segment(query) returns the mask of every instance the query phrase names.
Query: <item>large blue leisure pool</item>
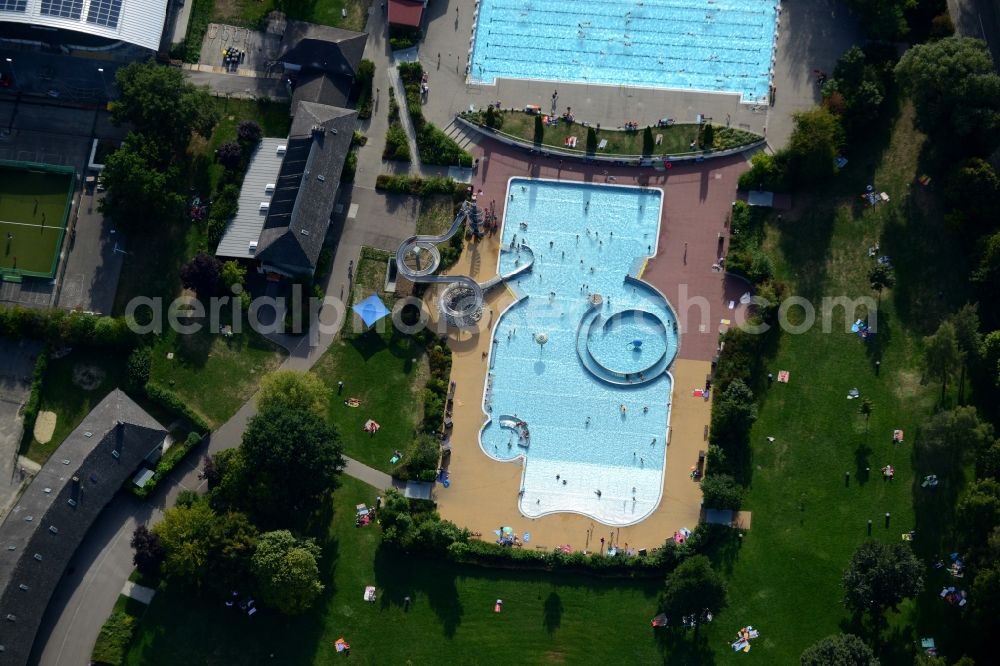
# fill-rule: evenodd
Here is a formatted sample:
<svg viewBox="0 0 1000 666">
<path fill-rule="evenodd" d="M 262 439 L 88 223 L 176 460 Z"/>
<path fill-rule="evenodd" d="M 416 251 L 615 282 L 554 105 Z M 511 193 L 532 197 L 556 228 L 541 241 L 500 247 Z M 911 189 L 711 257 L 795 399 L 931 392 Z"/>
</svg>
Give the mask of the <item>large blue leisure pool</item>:
<svg viewBox="0 0 1000 666">
<path fill-rule="evenodd" d="M 469 73 L 474 81 L 492 84 L 498 77 L 733 93 L 739 93 L 745 103 L 763 103 L 768 97 L 772 74 L 779 1 L 775 0 L 479 0 Z"/>
<path fill-rule="evenodd" d="M 647 258 L 656 253 L 663 193 L 657 189 L 520 179 L 510 180 L 498 272 L 504 276 L 531 263 L 510 285 L 518 298 L 496 321 L 484 402 L 489 421 L 480 434 L 480 444 L 485 454 L 502 461 L 525 460 L 518 508 L 529 518 L 555 512 L 578 512 L 615 527 L 643 521 L 657 506 L 661 498 L 672 383 L 668 370 L 678 348 L 676 316 L 661 293 L 635 278 Z"/>
</svg>

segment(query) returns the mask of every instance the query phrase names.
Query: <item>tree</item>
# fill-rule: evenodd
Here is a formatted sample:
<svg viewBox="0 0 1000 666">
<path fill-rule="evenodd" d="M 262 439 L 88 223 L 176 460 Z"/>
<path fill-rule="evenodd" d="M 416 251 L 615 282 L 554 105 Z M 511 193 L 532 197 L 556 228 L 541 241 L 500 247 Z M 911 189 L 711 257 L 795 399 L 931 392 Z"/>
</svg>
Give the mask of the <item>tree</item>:
<svg viewBox="0 0 1000 666">
<path fill-rule="evenodd" d="M 643 131 L 642 146 L 642 155 L 647 156 L 652 154 L 655 148 L 655 144 L 653 134 L 651 127 L 647 126 Z"/>
<path fill-rule="evenodd" d="M 154 577 L 160 575 L 160 568 L 165 558 L 165 551 L 157 534 L 147 528 L 144 524 L 139 524 L 134 531 L 130 544 L 134 550 L 133 563 L 143 576 Z"/>
<path fill-rule="evenodd" d="M 297 540 L 287 529 L 261 534 L 252 558 L 252 569 L 259 588 L 262 602 L 286 614 L 298 614 L 308 609 L 325 588 L 320 582 L 317 561 L 321 553 L 320 549 L 311 539 Z"/>
<path fill-rule="evenodd" d="M 941 403 L 945 401 L 947 381 L 953 376 L 955 371 L 963 362 L 963 355 L 958 345 L 954 326 L 949 320 L 941 323 L 937 331 L 933 334 L 924 338 L 925 353 L 924 360 L 925 369 L 930 375 L 938 377 L 941 381 Z"/>
<path fill-rule="evenodd" d="M 130 353 L 127 363 L 127 368 L 128 384 L 131 389 L 140 391 L 144 389 L 150 378 L 151 366 L 151 353 L 148 347 L 138 347 Z"/>
<path fill-rule="evenodd" d="M 907 34 L 908 28 L 904 13 L 917 5 L 916 0 L 849 0 L 848 4 L 854 11 L 858 13 L 866 33 L 871 39 L 893 41 Z"/>
<path fill-rule="evenodd" d="M 840 634 L 829 636 L 819 641 L 808 648 L 801 654 L 800 662 L 802 666 L 879 666 L 879 661 L 865 642 L 853 634 Z"/>
<path fill-rule="evenodd" d="M 897 78 L 904 91 L 909 93 L 915 105 L 918 127 L 938 139 L 937 143 L 947 148 L 952 137 L 957 149 L 976 154 L 988 154 L 996 144 L 995 136 L 1000 124 L 1000 79 L 995 72 L 990 54 L 983 41 L 962 37 L 949 37 L 938 41 L 912 46 L 902 57 L 896 67 Z"/>
<path fill-rule="evenodd" d="M 236 260 L 231 260 L 223 263 L 220 274 L 220 278 L 225 288 L 229 290 L 236 285 L 243 285 L 246 278 L 247 269 Z"/>
<path fill-rule="evenodd" d="M 320 415 L 301 407 L 292 408 L 271 406 L 250 419 L 239 449 L 238 462 L 223 474 L 220 495 L 229 497 L 240 507 L 244 507 L 261 525 L 287 525 L 290 517 L 302 516 L 319 502 L 335 485 L 335 478 L 344 465 L 339 437 Z"/>
<path fill-rule="evenodd" d="M 710 474 L 702 480 L 701 485 L 703 496 L 703 505 L 707 508 L 729 510 L 739 510 L 743 499 L 743 489 L 732 476 L 725 474 Z"/>
<path fill-rule="evenodd" d="M 534 124 L 533 142 L 536 146 L 540 146 L 542 144 L 544 137 L 544 124 L 540 115 L 535 115 Z"/>
<path fill-rule="evenodd" d="M 971 280 L 979 286 L 983 294 L 991 297 L 1000 290 L 1000 230 L 980 241 L 981 245 L 979 263 L 972 273 Z M 995 324 L 1000 323 L 993 314 L 992 322 Z"/>
<path fill-rule="evenodd" d="M 701 139 L 701 146 L 703 150 L 712 150 L 714 145 L 714 128 L 712 124 L 707 123 L 702 126 Z"/>
<path fill-rule="evenodd" d="M 228 512 L 217 515 L 210 528 L 209 537 L 211 548 L 205 571 L 205 580 L 210 587 L 224 593 L 241 586 L 249 575 L 251 559 L 255 552 L 258 538 L 258 531 L 245 514 L 238 512 Z"/>
<path fill-rule="evenodd" d="M 972 231 L 977 234 L 987 230 L 994 224 L 1000 211 L 997 200 L 1000 195 L 1000 178 L 990 163 L 978 157 L 973 157 L 960 162 L 951 169 L 945 183 L 944 194 L 950 205 L 959 210 L 969 219 L 973 226 Z"/>
<path fill-rule="evenodd" d="M 596 152 L 598 143 L 596 131 L 594 127 L 588 127 L 586 139 L 586 152 L 589 154 L 593 154 Z"/>
<path fill-rule="evenodd" d="M 176 506 L 166 511 L 161 521 L 154 526 L 153 531 L 159 538 L 165 553 L 165 557 L 162 567 L 163 573 L 169 577 L 174 577 L 200 588 L 206 576 L 206 566 L 210 557 L 211 547 L 210 533 L 215 519 L 215 514 L 207 503 L 201 502 L 189 507 L 183 506 Z"/>
<path fill-rule="evenodd" d="M 798 112 L 793 115 L 795 123 L 788 147 L 790 171 L 800 184 L 814 185 L 833 176 L 836 168 L 835 161 L 843 143 L 843 131 L 837 117 L 824 107 L 817 107 L 808 111 Z"/>
<path fill-rule="evenodd" d="M 221 263 L 216 257 L 200 251 L 195 257 L 181 267 L 180 272 L 181 281 L 184 287 L 195 291 L 199 299 L 206 300 L 217 293 L 220 281 Z"/>
<path fill-rule="evenodd" d="M 243 158 L 243 150 L 238 142 L 228 142 L 221 145 L 216 151 L 215 156 L 217 161 L 227 170 L 234 170 L 238 168 Z"/>
<path fill-rule="evenodd" d="M 977 458 L 976 465 L 976 474 L 978 478 L 991 478 L 1000 480 L 1000 440 L 996 440 L 992 445 L 981 450 Z"/>
<path fill-rule="evenodd" d="M 694 615 L 700 619 L 704 612 L 716 613 L 727 604 L 727 592 L 726 585 L 722 577 L 712 569 L 710 561 L 703 555 L 695 555 L 685 560 L 672 572 L 667 576 L 664 590 L 660 598 L 660 609 L 676 622 L 687 616 Z"/>
<path fill-rule="evenodd" d="M 844 572 L 842 581 L 845 591 L 844 604 L 857 614 L 869 613 L 875 625 L 881 624 L 885 609 L 895 609 L 903 599 L 914 596 L 923 589 L 922 566 L 909 547 L 898 543 L 892 545 L 874 541 L 870 541 L 862 544 L 853 554 L 848 569 Z"/>
<path fill-rule="evenodd" d="M 312 373 L 292 370 L 280 370 L 267 374 L 262 378 L 257 400 L 258 410 L 265 411 L 271 409 L 279 410 L 288 409 L 292 410 L 299 409 L 306 410 L 320 416 L 326 413 L 328 402 L 328 391 L 318 376 Z"/>
<path fill-rule="evenodd" d="M 966 370 L 971 364 L 978 364 L 982 349 L 982 336 L 980 332 L 980 322 L 978 314 L 978 304 L 971 304 L 967 303 L 950 318 L 954 327 L 957 345 L 963 357 L 959 382 L 959 403 L 964 402 Z"/>
<path fill-rule="evenodd" d="M 155 220 L 170 220 L 178 214 L 182 207 L 184 199 L 175 189 L 180 179 L 177 168 L 169 164 L 169 158 L 162 146 L 154 138 L 133 132 L 128 135 L 122 145 L 107 157 L 101 178 L 107 189 L 100 203 L 100 210 L 114 219 L 118 224 L 131 228 L 138 228 Z"/>
<path fill-rule="evenodd" d="M 160 139 L 174 152 L 181 152 L 187 145 L 193 131 L 207 138 L 218 118 L 215 105 L 206 89 L 200 89 L 185 81 L 183 72 L 178 68 L 160 66 L 151 60 L 144 63 L 132 63 L 117 70 L 116 83 L 121 93 L 119 98 L 112 106 L 111 120 L 117 125 L 129 124 L 138 132 Z"/>
<path fill-rule="evenodd" d="M 261 141 L 263 133 L 259 124 L 253 120 L 245 120 L 240 122 L 237 132 L 237 138 L 240 143 L 255 147 Z"/>
<path fill-rule="evenodd" d="M 995 479 L 979 479 L 968 486 L 960 497 L 956 505 L 955 516 L 956 531 L 964 545 L 973 550 L 980 549 L 986 544 L 988 536 L 1000 525 L 1000 483 Z"/>
<path fill-rule="evenodd" d="M 730 457 L 746 447 L 750 429 L 757 417 L 757 410 L 752 391 L 741 379 L 734 379 L 716 400 L 711 415 L 710 443 L 721 447 Z"/>
<path fill-rule="evenodd" d="M 871 288 L 877 292 L 879 305 L 883 290 L 892 287 L 895 283 L 895 275 L 892 266 L 880 263 L 877 263 L 870 269 L 868 277 Z"/>
<path fill-rule="evenodd" d="M 970 455 L 985 451 L 993 440 L 993 428 L 990 423 L 979 419 L 976 409 L 970 405 L 936 413 L 921 426 L 916 440 L 919 454 L 926 459 L 928 466 L 935 469 L 937 474 L 941 476 L 957 470 L 968 461 Z"/>
<path fill-rule="evenodd" d="M 989 333 L 984 339 L 981 348 L 981 356 L 985 370 L 993 380 L 994 384 L 1000 386 L 1000 330 Z"/>
</svg>

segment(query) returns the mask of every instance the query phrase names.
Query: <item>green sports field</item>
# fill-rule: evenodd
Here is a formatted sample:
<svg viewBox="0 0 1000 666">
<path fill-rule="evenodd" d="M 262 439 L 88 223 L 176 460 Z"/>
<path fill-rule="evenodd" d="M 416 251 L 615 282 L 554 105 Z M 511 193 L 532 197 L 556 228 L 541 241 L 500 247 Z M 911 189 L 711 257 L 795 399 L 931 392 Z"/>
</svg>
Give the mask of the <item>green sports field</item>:
<svg viewBox="0 0 1000 666">
<path fill-rule="evenodd" d="M 49 277 L 55 273 L 56 262 L 66 225 L 72 197 L 73 175 L 71 171 L 62 172 L 43 170 L 21 165 L 0 164 L 0 273 Z"/>
</svg>

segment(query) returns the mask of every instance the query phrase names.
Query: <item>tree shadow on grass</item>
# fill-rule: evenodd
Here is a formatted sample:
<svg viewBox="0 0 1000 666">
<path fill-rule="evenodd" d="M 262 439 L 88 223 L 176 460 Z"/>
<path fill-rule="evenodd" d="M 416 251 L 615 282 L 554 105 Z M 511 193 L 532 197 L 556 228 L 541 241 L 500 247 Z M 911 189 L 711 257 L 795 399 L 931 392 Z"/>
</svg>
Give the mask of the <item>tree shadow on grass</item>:
<svg viewBox="0 0 1000 666">
<path fill-rule="evenodd" d="M 867 439 L 858 444 L 854 452 L 855 462 L 855 477 L 859 485 L 864 485 L 870 480 L 870 466 L 871 468 L 870 456 L 874 451 L 868 443 Z"/>
<path fill-rule="evenodd" d="M 367 362 L 378 353 L 385 350 L 388 346 L 384 338 L 375 329 L 371 329 L 362 333 L 353 336 L 348 339 L 349 344 L 356 350 L 363 359 Z"/>
<path fill-rule="evenodd" d="M 715 656 L 704 633 L 698 631 L 674 628 L 653 629 L 659 650 L 663 658 L 663 664 L 696 664 L 700 666 L 710 666 L 715 664 Z"/>
<path fill-rule="evenodd" d="M 545 600 L 544 605 L 543 625 L 548 633 L 552 633 L 561 626 L 561 622 L 563 610 L 563 606 L 561 598 L 557 592 L 552 591 Z"/>
<path fill-rule="evenodd" d="M 414 605 L 425 599 L 431 609 L 441 621 L 445 638 L 452 638 L 461 622 L 464 610 L 457 588 L 457 568 L 447 563 L 441 564 L 403 554 L 381 545 L 375 554 L 375 574 L 376 584 L 381 591 L 381 602 L 384 607 L 391 605 L 404 606 L 405 598 L 409 597 Z"/>
</svg>

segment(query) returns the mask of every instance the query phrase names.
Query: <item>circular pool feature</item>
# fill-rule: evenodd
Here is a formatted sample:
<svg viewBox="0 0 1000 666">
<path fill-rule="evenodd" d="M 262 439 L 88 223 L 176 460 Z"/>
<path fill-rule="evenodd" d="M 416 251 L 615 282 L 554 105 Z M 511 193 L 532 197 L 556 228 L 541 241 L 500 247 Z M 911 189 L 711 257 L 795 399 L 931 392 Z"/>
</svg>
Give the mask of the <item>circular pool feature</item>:
<svg viewBox="0 0 1000 666">
<path fill-rule="evenodd" d="M 630 377 L 642 373 L 645 378 L 651 379 L 657 375 L 653 370 L 663 359 L 668 350 L 666 326 L 658 316 L 644 310 L 632 309 L 616 313 L 606 318 L 598 316 L 591 322 L 587 332 L 586 348 L 594 362 L 613 373 Z"/>
</svg>

